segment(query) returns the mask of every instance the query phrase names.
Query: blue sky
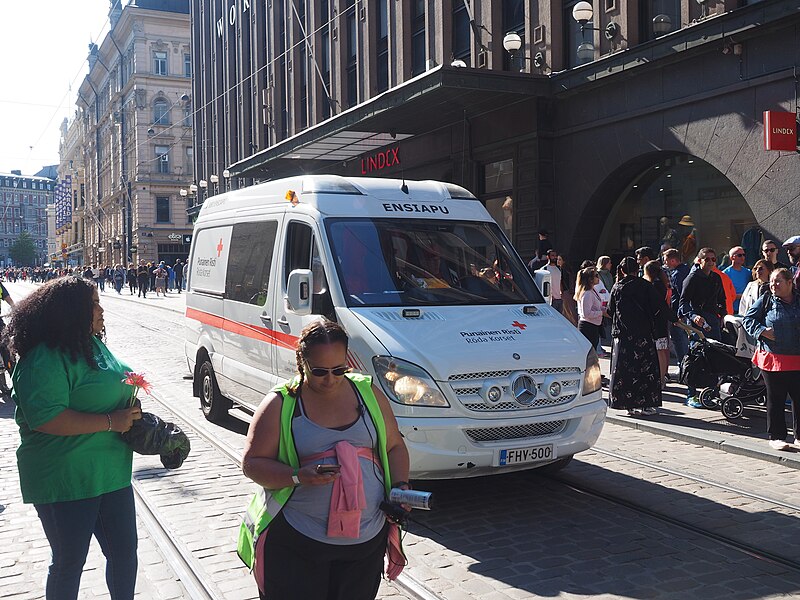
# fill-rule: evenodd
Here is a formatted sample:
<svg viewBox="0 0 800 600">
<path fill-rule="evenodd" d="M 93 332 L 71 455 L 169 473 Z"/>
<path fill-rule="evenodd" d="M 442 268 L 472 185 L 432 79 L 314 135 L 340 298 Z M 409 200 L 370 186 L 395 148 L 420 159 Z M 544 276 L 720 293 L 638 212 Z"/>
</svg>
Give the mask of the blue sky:
<svg viewBox="0 0 800 600">
<path fill-rule="evenodd" d="M 86 60 L 89 42 L 101 39 L 108 30 L 109 0 L 79 0 L 75 2 L 60 0 L 0 0 L 0 20 L 3 24 L 3 33 L 0 39 L 0 172 L 5 173 L 18 168 L 25 174 L 33 174 L 43 166 L 58 163 L 59 126 L 64 117 L 73 118 L 77 90 L 88 70 Z"/>
</svg>

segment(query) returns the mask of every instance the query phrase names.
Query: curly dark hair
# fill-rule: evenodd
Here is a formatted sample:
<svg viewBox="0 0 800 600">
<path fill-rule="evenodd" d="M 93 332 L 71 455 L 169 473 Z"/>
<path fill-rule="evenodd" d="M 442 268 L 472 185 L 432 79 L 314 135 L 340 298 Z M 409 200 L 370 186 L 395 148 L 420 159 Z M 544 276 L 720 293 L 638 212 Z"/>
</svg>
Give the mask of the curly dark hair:
<svg viewBox="0 0 800 600">
<path fill-rule="evenodd" d="M 320 345 L 326 344 L 341 343 L 347 350 L 349 338 L 343 328 L 335 322 L 327 320 L 317 320 L 310 323 L 303 328 L 296 348 L 296 358 L 299 381 L 296 386 L 287 389 L 291 395 L 295 396 L 304 382 L 305 374 L 304 364 L 313 348 Z"/>
<path fill-rule="evenodd" d="M 97 368 L 92 349 L 93 295 L 96 285 L 83 277 L 66 276 L 47 282 L 15 305 L 10 322 L 3 332 L 4 342 L 22 358 L 41 343 L 69 354 L 71 361 L 76 363 L 79 357 L 83 357 L 92 368 Z M 102 339 L 102 334 L 97 334 L 98 338 Z"/>
</svg>

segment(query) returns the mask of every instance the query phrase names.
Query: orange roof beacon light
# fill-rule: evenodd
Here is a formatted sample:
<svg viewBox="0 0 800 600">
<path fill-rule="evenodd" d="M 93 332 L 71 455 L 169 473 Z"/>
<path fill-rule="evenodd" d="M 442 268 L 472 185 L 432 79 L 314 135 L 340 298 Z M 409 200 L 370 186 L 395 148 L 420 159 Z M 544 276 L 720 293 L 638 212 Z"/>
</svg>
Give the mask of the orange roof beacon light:
<svg viewBox="0 0 800 600">
<path fill-rule="evenodd" d="M 294 206 L 295 206 L 299 203 L 299 199 L 296 194 L 293 190 L 287 190 L 286 194 L 285 195 L 285 199 L 290 202 Z"/>
</svg>

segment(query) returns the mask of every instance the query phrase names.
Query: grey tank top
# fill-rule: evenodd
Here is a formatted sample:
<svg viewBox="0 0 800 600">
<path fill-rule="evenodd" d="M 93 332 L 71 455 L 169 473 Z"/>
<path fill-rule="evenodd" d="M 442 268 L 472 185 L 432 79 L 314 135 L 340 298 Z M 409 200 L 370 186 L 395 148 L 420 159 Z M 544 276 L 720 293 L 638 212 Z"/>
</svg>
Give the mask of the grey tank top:
<svg viewBox="0 0 800 600">
<path fill-rule="evenodd" d="M 378 508 L 384 497 L 384 487 L 382 469 L 370 459 L 359 457 L 367 507 L 362 511 L 359 538 L 327 537 L 328 516 L 333 485 L 317 486 L 300 486 L 295 489 L 289 501 L 283 508 L 284 519 L 298 532 L 317 541 L 334 545 L 352 545 L 370 540 L 380 533 L 385 523 L 385 514 Z M 375 428 L 357 389 L 353 386 L 359 398 L 361 416 L 351 425 L 343 430 L 325 428 L 311 421 L 305 413 L 302 400 L 298 396 L 299 415 L 292 419 L 292 431 L 299 458 L 331 450 L 338 441 L 348 441 L 355 447 L 374 447 L 377 441 Z M 320 459 L 319 464 L 336 464 L 336 457 Z"/>
</svg>

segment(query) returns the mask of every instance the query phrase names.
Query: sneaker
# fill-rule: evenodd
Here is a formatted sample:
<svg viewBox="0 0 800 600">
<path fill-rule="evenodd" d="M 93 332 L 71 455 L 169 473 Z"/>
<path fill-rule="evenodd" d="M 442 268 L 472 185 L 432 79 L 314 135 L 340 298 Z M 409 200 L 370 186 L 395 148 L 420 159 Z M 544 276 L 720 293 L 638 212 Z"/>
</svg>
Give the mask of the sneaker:
<svg viewBox="0 0 800 600">
<path fill-rule="evenodd" d="M 784 440 L 770 440 L 769 443 L 770 447 L 775 450 L 785 450 L 789 449 L 790 445 Z"/>
<path fill-rule="evenodd" d="M 658 414 L 658 409 L 655 407 L 649 407 L 642 410 L 642 414 L 646 416 L 653 416 Z"/>
<path fill-rule="evenodd" d="M 693 396 L 688 398 L 685 404 L 688 407 L 700 409 L 704 407 L 702 403 L 697 397 Z"/>
<path fill-rule="evenodd" d="M 628 416 L 635 416 L 643 414 L 641 409 L 628 409 L 627 412 Z"/>
</svg>

